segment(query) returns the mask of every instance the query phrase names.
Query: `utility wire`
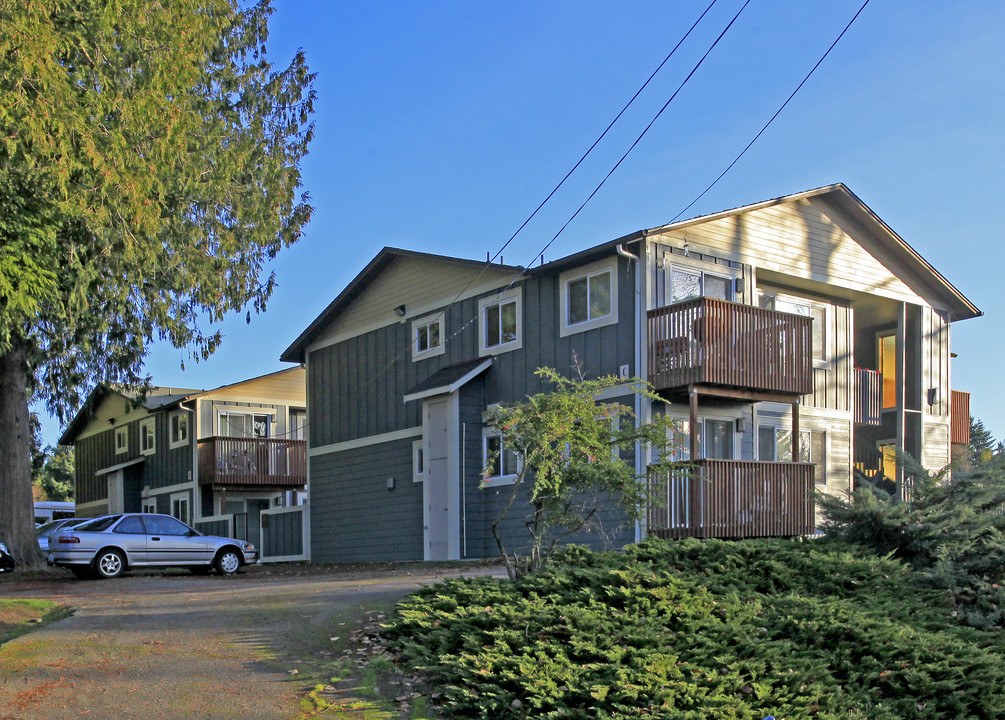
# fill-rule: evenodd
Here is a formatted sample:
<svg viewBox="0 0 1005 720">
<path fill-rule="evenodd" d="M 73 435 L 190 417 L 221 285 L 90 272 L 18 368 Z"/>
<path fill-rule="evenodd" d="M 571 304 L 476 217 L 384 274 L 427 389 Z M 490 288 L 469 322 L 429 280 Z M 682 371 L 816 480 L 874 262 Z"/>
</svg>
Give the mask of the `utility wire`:
<svg viewBox="0 0 1005 720">
<path fill-rule="evenodd" d="M 676 221 L 712 189 L 739 161 L 751 147 L 761 136 L 795 96 L 830 53 L 863 11 L 868 4 L 870 0 L 866 0 L 833 42 L 799 84 L 754 137 L 727 167 L 692 201 L 666 224 L 671 224 Z"/>
<path fill-rule="evenodd" d="M 606 136 L 612 128 L 647 87 L 705 17 L 718 0 L 712 0 L 705 9 L 651 74 L 575 164 L 499 249 L 485 264 L 476 276 L 466 284 L 437 316 L 444 319 L 447 313 L 460 299 L 487 271 L 519 234 L 551 199 Z M 410 349 L 411 342 L 398 353 L 379 371 L 367 382 L 368 386 L 389 369 Z M 444 345 L 469 326 L 476 316 L 462 325 L 460 329 L 443 339 Z M 499 294 L 506 292 L 525 272 L 521 271 Z M 538 256 L 542 256 L 547 247 Z"/>
</svg>

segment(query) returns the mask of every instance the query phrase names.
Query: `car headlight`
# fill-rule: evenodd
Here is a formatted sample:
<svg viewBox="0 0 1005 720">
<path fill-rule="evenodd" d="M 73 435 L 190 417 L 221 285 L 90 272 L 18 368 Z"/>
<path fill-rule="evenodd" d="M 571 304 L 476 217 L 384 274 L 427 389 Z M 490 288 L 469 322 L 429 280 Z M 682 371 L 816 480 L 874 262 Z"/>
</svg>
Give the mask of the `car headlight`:
<svg viewBox="0 0 1005 720">
<path fill-rule="evenodd" d="M 243 547 L 244 551 L 249 552 L 254 552 L 255 548 L 253 544 L 249 543 L 243 543 Z"/>
</svg>

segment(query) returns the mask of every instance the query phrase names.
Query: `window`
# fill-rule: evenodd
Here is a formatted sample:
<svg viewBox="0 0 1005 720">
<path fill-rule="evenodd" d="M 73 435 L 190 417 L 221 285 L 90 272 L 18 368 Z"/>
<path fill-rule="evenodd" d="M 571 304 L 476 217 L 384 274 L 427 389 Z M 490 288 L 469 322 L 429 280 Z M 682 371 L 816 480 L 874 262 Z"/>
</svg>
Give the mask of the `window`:
<svg viewBox="0 0 1005 720">
<path fill-rule="evenodd" d="M 422 440 L 412 442 L 413 464 L 413 482 L 422 482 L 424 479 L 424 444 Z"/>
<path fill-rule="evenodd" d="M 735 459 L 735 419 L 710 418 L 698 419 L 698 445 L 700 458 L 717 459 Z M 688 419 L 682 418 L 674 418 L 673 423 L 675 437 L 671 439 L 674 443 L 670 460 L 677 462 L 690 460 L 690 424 Z"/>
<path fill-rule="evenodd" d="M 142 500 L 142 513 L 157 513 L 157 505 L 156 500 L 150 499 Z"/>
<path fill-rule="evenodd" d="M 186 520 L 179 521 L 171 517 L 161 516 L 148 517 L 143 520 L 148 534 L 152 534 L 170 536 L 184 536 L 189 534 L 190 528 L 185 524 Z M 183 502 L 187 515 L 187 507 L 188 499 L 183 501 L 173 500 L 173 504 Z"/>
<path fill-rule="evenodd" d="M 577 268 L 560 275 L 560 310 L 562 317 L 560 335 L 563 336 L 617 323 L 617 262 L 615 258 Z"/>
<path fill-rule="evenodd" d="M 483 437 L 484 477 L 484 485 L 490 487 L 496 485 L 512 484 L 515 480 L 519 467 L 518 458 L 515 452 L 504 444 L 501 436 L 490 429 Z"/>
<path fill-rule="evenodd" d="M 520 329 L 522 322 L 520 289 L 482 299 L 479 303 L 479 319 L 480 355 L 489 355 L 522 348 Z"/>
<path fill-rule="evenodd" d="M 116 454 L 120 454 L 128 452 L 128 426 L 122 426 L 115 429 L 114 436 L 115 450 Z"/>
<path fill-rule="evenodd" d="M 190 518 L 189 511 L 189 499 L 187 494 L 180 495 L 171 495 L 171 515 L 184 523 L 188 523 Z M 183 533 L 170 533 L 158 530 L 157 532 L 163 532 L 166 534 L 185 534 Z"/>
<path fill-rule="evenodd" d="M 170 448 L 174 448 L 183 446 L 188 443 L 189 433 L 189 416 L 187 412 L 179 412 L 171 414 L 169 422 L 170 428 Z"/>
<path fill-rule="evenodd" d="M 249 414 L 230 411 L 219 411 L 219 436 L 228 437 L 246 437 L 265 438 L 270 437 L 270 416 L 265 414 Z"/>
<path fill-rule="evenodd" d="M 881 409 L 895 408 L 897 403 L 897 376 L 896 337 L 895 333 L 877 337 L 878 363 L 878 368 L 882 376 Z"/>
<path fill-rule="evenodd" d="M 113 530 L 114 533 L 129 534 L 144 534 L 145 532 L 143 521 L 139 516 L 127 516 Z"/>
<path fill-rule="evenodd" d="M 152 454 L 156 451 L 155 432 L 155 418 L 150 418 L 140 422 L 139 428 L 140 450 L 141 454 L 146 455 Z"/>
<path fill-rule="evenodd" d="M 827 360 L 828 318 L 828 306 L 823 304 L 815 303 L 805 299 L 792 297 L 775 293 L 762 293 L 758 297 L 760 307 L 812 318 L 811 330 L 813 359 L 818 362 Z"/>
<path fill-rule="evenodd" d="M 707 297 L 724 300 L 733 300 L 733 278 L 710 274 L 700 270 L 673 266 L 670 273 L 670 303 L 676 303 L 700 297 Z"/>
<path fill-rule="evenodd" d="M 438 314 L 418 319 L 412 323 L 412 360 L 419 360 L 443 354 L 445 350 L 443 331 L 443 312 Z"/>
<path fill-rule="evenodd" d="M 289 422 L 290 426 L 288 435 L 290 439 L 299 440 L 306 440 L 307 412 L 305 409 L 291 409 L 289 413 Z"/>
<path fill-rule="evenodd" d="M 773 461 L 790 462 L 792 457 L 792 429 L 762 425 L 758 429 L 758 458 L 763 461 Z M 798 454 L 800 462 L 808 462 L 815 464 L 814 477 L 816 485 L 826 485 L 826 432 L 818 430 L 800 430 Z"/>
</svg>

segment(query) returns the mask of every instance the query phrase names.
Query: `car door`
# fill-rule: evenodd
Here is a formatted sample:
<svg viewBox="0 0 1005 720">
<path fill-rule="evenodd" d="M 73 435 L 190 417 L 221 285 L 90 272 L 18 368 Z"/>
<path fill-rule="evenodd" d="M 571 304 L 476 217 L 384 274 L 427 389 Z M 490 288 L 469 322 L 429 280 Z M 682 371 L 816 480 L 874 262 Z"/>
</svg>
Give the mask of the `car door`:
<svg viewBox="0 0 1005 720">
<path fill-rule="evenodd" d="M 147 540 L 146 544 L 149 563 L 153 565 L 188 565 L 208 564 L 211 559 L 208 555 L 208 548 L 206 539 L 175 518 L 164 515 L 148 515 L 143 517 L 147 530 Z"/>
<path fill-rule="evenodd" d="M 113 527 L 112 532 L 116 544 L 126 552 L 128 566 L 136 566 L 146 564 L 148 560 L 147 549 L 147 536 L 143 521 L 139 515 L 126 515 Z"/>
</svg>

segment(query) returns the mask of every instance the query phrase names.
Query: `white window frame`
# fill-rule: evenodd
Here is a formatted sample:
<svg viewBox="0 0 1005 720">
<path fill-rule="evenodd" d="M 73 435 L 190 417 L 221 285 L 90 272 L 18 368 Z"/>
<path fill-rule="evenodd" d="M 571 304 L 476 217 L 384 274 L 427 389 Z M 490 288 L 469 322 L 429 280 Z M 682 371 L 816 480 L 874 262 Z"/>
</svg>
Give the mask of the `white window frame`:
<svg viewBox="0 0 1005 720">
<path fill-rule="evenodd" d="M 152 498 L 148 499 L 141 499 L 141 512 L 146 513 L 157 513 L 157 504 L 156 499 Z"/>
<path fill-rule="evenodd" d="M 412 320 L 411 326 L 411 338 L 412 360 L 417 361 L 441 355 L 445 353 L 444 319 L 445 315 L 443 311 Z M 419 332 L 436 324 L 439 328 L 439 342 L 436 346 L 423 350 L 419 350 Z"/>
<path fill-rule="evenodd" d="M 736 430 L 738 420 L 743 418 L 743 414 L 727 414 L 719 413 L 700 414 L 696 419 L 699 427 L 699 443 L 698 447 L 699 459 L 707 459 L 706 446 L 707 433 L 704 428 L 705 422 L 709 420 L 718 421 L 727 421 L 732 423 L 733 430 L 732 459 L 740 459 L 742 448 L 742 437 L 743 433 Z M 677 429 L 686 442 L 673 453 L 670 461 L 677 462 L 690 462 L 690 416 L 673 412 L 671 418 Z"/>
<path fill-rule="evenodd" d="M 170 510 L 169 514 L 187 525 L 191 525 L 192 511 L 190 493 L 186 492 L 174 493 L 170 495 Z M 175 513 L 175 509 L 176 503 L 184 503 L 185 512 L 188 517 L 178 517 Z"/>
<path fill-rule="evenodd" d="M 141 455 L 153 455 L 156 451 L 156 425 L 155 418 L 149 417 L 139 422 L 139 443 Z"/>
<path fill-rule="evenodd" d="M 190 420 L 188 411 L 181 410 L 170 414 L 168 419 L 169 427 L 169 449 L 173 449 L 187 445 L 189 441 Z M 175 436 L 176 422 L 177 420 L 178 436 Z M 181 431 L 184 427 L 184 432 Z"/>
<path fill-rule="evenodd" d="M 521 462 L 519 456 L 516 456 L 516 460 L 517 466 L 512 473 L 506 473 L 499 475 L 487 476 L 483 474 L 482 481 L 482 487 L 489 488 L 514 484 L 518 476 Z M 484 468 L 488 465 L 489 453 L 488 445 L 491 438 L 499 438 L 501 451 L 499 461 L 501 464 L 505 455 L 501 432 L 493 426 L 483 428 L 482 439 L 482 465 L 484 474 Z M 505 470 L 505 468 L 501 466 L 501 470 Z"/>
<path fill-rule="evenodd" d="M 423 482 L 425 478 L 424 455 L 424 440 L 417 440 L 412 442 L 412 454 L 413 482 Z"/>
<path fill-rule="evenodd" d="M 560 337 L 582 332 L 618 323 L 618 265 L 617 258 L 611 258 L 592 263 L 561 274 L 559 278 Z M 571 283 L 585 279 L 589 288 L 589 279 L 609 272 L 610 284 L 610 299 L 611 305 L 609 314 L 571 324 L 569 322 L 569 287 Z"/>
<path fill-rule="evenodd" d="M 763 307 L 763 298 L 769 297 L 773 299 L 772 308 L 778 311 L 802 315 L 802 313 L 793 313 L 789 310 L 777 307 L 779 302 L 792 307 L 805 307 L 811 320 L 816 321 L 815 312 L 822 311 L 823 316 L 821 352 L 819 356 L 814 351 L 812 359 L 815 367 L 827 367 L 831 358 L 828 352 L 829 343 L 832 338 L 833 318 L 833 306 L 826 302 L 801 296 L 793 295 L 767 287 L 757 291 L 757 302 L 759 307 Z"/>
<path fill-rule="evenodd" d="M 226 416 L 228 427 L 232 427 L 229 420 L 230 416 L 241 415 L 251 418 L 252 428 L 254 427 L 254 416 L 265 416 L 267 424 L 265 438 L 271 438 L 276 426 L 276 417 L 277 411 L 275 408 L 243 407 L 232 407 L 224 406 L 216 409 L 216 420 L 215 429 L 219 435 L 221 423 Z M 253 434 L 243 436 L 223 435 L 223 437 L 235 437 L 254 438 L 258 437 Z"/>
<path fill-rule="evenodd" d="M 479 356 L 489 356 L 503 353 L 523 348 L 523 335 L 522 288 L 515 288 L 505 292 L 491 295 L 480 300 L 478 306 Z M 494 306 L 502 306 L 515 301 L 516 329 L 516 338 L 510 341 L 491 346 L 486 345 L 486 332 L 487 328 L 486 313 L 488 309 Z"/>
<path fill-rule="evenodd" d="M 119 454 L 128 453 L 129 448 L 128 435 L 128 425 L 122 425 L 115 428 L 113 437 L 114 441 L 115 454 Z"/>
<path fill-rule="evenodd" d="M 708 297 L 705 293 L 705 277 L 709 276 L 727 281 L 727 301 L 736 302 L 736 287 L 737 279 L 741 277 L 740 270 L 710 263 L 695 261 L 688 263 L 670 261 L 664 266 L 667 270 L 665 299 L 666 305 L 692 300 L 698 297 Z M 699 295 L 675 301 L 673 297 L 673 271 L 699 276 Z"/>
</svg>

